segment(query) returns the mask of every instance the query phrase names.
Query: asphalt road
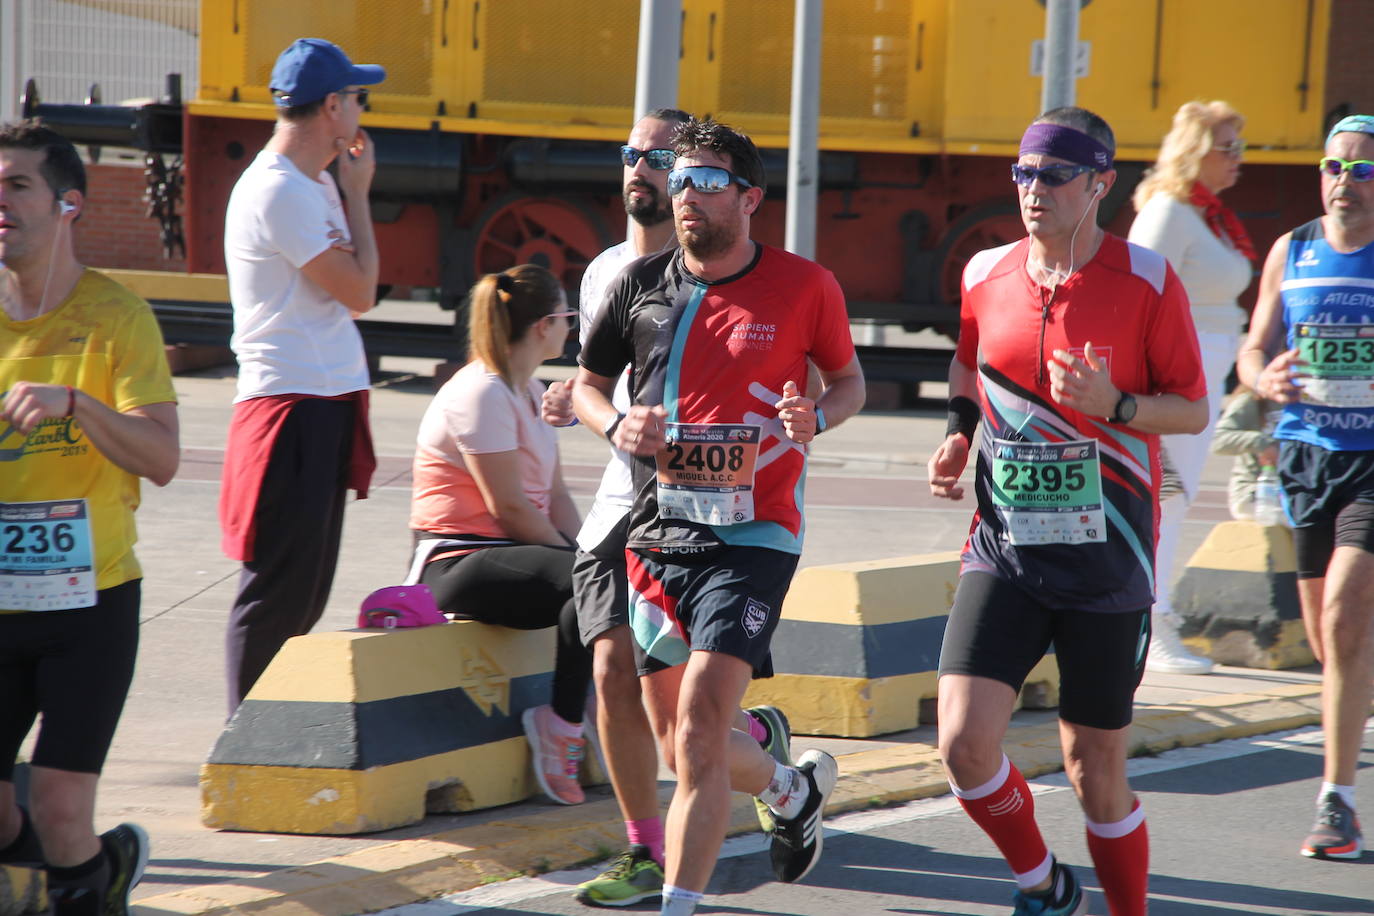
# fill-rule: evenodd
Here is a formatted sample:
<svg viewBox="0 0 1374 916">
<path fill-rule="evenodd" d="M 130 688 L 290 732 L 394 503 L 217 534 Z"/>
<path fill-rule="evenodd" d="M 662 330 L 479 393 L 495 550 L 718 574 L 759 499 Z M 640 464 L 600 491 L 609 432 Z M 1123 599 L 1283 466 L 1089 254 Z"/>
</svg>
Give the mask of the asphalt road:
<svg viewBox="0 0 1374 916">
<path fill-rule="evenodd" d="M 1320 781 L 1322 732 L 1307 730 L 1176 751 L 1131 761 L 1132 783 L 1146 807 L 1151 838 L 1150 912 L 1155 916 L 1221 916 L 1226 913 L 1265 916 L 1318 916 L 1374 913 L 1374 851 L 1355 862 L 1321 862 L 1301 858 L 1297 850 L 1311 822 L 1315 794 Z M 889 913 L 904 916 L 985 916 L 1008 913 L 1014 888 L 1006 868 L 989 842 L 948 796 L 831 820 L 821 862 L 801 886 L 774 883 L 760 835 L 728 841 L 699 913 L 824 915 Z M 593 868 L 516 880 L 426 903 L 385 911 L 377 916 L 459 916 L 463 914 L 586 914 L 595 912 L 573 901 L 569 888 L 597 873 Z M 1107 913 L 1087 852 L 1079 808 L 1062 774 L 1033 781 L 1038 817 L 1048 842 L 1090 890 L 1090 914 Z M 1374 767 L 1374 726 L 1366 732 L 1361 768 Z M 1368 776 L 1362 792 L 1366 810 L 1372 807 Z M 657 913 L 657 902 L 624 911 Z"/>
</svg>

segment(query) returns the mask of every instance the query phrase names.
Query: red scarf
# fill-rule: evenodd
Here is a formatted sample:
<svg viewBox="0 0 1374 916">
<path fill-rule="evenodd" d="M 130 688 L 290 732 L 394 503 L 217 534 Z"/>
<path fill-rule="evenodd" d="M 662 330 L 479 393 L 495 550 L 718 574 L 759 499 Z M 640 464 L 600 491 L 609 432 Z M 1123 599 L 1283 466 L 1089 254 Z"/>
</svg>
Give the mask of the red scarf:
<svg viewBox="0 0 1374 916">
<path fill-rule="evenodd" d="M 1209 227 L 1218 238 L 1230 240 L 1236 249 L 1252 262 L 1256 261 L 1256 251 L 1243 225 L 1234 212 L 1200 182 L 1195 182 L 1189 200 L 1190 204 L 1203 210 L 1203 216 Z"/>
</svg>

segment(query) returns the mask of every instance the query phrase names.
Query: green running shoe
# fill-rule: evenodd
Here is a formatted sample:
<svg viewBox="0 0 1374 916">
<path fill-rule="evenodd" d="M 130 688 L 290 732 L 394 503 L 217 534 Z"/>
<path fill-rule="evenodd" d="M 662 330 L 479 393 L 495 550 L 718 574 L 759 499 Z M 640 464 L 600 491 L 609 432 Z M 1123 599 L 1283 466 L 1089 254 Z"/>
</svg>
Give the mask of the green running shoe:
<svg viewBox="0 0 1374 916">
<path fill-rule="evenodd" d="M 786 716 L 780 709 L 772 706 L 760 706 L 746 709 L 745 712 L 763 723 L 769 732 L 769 741 L 762 747 L 776 761 L 786 766 L 792 766 L 793 762 L 790 753 L 790 725 Z M 754 802 L 760 827 L 766 833 L 771 833 L 776 825 L 773 813 L 765 803 L 755 797 Z"/>
<path fill-rule="evenodd" d="M 664 877 L 662 867 L 651 857 L 647 846 L 633 844 L 601 875 L 578 886 L 575 899 L 586 905 L 598 907 L 615 907 L 630 906 L 645 900 L 661 896 Z"/>
</svg>

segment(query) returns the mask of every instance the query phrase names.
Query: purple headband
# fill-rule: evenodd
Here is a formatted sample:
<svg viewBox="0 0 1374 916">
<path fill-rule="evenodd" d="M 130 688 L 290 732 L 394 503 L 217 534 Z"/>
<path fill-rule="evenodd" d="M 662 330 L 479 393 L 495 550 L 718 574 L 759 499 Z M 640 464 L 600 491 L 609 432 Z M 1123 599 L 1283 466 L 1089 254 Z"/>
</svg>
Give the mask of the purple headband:
<svg viewBox="0 0 1374 916">
<path fill-rule="evenodd" d="M 1020 143 L 1019 156 L 1033 153 L 1051 156 L 1102 171 L 1112 169 L 1113 154 L 1100 143 L 1081 131 L 1060 125 L 1041 122 L 1031 124 L 1024 133 Z"/>
</svg>

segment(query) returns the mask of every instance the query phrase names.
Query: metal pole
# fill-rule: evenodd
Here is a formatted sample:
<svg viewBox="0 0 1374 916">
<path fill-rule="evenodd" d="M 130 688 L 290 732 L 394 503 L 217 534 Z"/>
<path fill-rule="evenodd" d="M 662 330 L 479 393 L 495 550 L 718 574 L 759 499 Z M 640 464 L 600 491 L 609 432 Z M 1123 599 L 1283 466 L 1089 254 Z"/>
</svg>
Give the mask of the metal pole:
<svg viewBox="0 0 1374 916">
<path fill-rule="evenodd" d="M 1078 41 L 1080 0 L 1046 0 L 1046 21 L 1044 45 L 1044 67 L 1041 106 L 1042 112 L 1056 108 L 1074 105 L 1076 96 L 1076 62 Z"/>
<path fill-rule="evenodd" d="M 681 40 L 682 0 L 641 0 L 636 89 L 634 104 L 634 120 L 638 121 L 646 113 L 657 108 L 677 107 L 679 55 Z"/>
<path fill-rule="evenodd" d="M 810 259 L 815 258 L 818 184 L 818 130 L 820 99 L 822 0 L 796 0 L 791 108 L 790 118 L 785 246 L 788 251 Z"/>
<path fill-rule="evenodd" d="M 18 115 L 18 98 L 22 90 L 23 82 L 22 70 L 24 65 L 19 56 L 20 0 L 0 0 L 0 122 L 14 121 Z"/>
</svg>

